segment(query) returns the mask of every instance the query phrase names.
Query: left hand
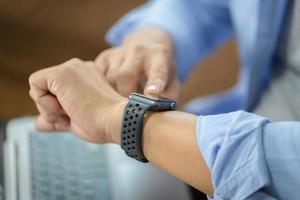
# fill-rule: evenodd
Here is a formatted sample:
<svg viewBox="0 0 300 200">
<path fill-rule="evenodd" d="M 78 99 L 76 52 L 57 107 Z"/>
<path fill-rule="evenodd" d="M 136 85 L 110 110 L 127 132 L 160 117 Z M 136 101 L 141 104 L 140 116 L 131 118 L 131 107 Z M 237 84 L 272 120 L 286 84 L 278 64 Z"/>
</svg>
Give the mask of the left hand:
<svg viewBox="0 0 300 200">
<path fill-rule="evenodd" d="M 109 143 L 107 142 L 119 143 L 120 137 L 121 119 L 127 100 L 116 92 L 109 84 L 101 73 L 97 71 L 97 68 L 93 62 L 87 62 L 77 59 L 71 59 L 63 64 L 38 71 L 31 75 L 29 79 L 30 87 L 30 95 L 34 101 L 40 113 L 36 122 L 36 129 L 43 131 L 71 131 L 81 138 L 91 142 L 100 143 Z"/>
</svg>

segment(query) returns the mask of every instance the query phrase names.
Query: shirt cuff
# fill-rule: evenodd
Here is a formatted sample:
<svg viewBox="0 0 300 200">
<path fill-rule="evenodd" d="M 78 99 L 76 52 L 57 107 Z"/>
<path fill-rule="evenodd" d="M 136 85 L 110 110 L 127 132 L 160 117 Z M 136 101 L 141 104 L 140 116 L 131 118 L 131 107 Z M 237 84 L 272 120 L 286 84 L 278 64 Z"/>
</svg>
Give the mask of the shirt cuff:
<svg viewBox="0 0 300 200">
<path fill-rule="evenodd" d="M 262 146 L 262 133 L 263 127 L 266 123 L 270 123 L 268 119 L 242 111 L 238 111 L 226 114 L 207 116 L 199 116 L 197 123 L 197 141 L 203 156 L 212 174 L 212 180 L 214 187 L 214 194 L 211 199 L 219 200 L 224 199 L 234 199 L 239 200 L 244 199 L 256 193 L 263 187 L 269 184 L 270 180 Z"/>
</svg>

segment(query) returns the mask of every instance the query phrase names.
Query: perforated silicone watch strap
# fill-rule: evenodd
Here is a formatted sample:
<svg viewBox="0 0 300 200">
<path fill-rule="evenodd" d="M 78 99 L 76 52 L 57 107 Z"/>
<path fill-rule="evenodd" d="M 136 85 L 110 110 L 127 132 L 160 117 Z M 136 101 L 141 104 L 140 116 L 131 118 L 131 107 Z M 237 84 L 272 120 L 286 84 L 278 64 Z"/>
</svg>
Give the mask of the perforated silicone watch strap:
<svg viewBox="0 0 300 200">
<path fill-rule="evenodd" d="M 148 109 L 149 105 L 144 104 L 131 99 L 127 105 L 124 111 L 123 118 L 123 122 L 121 130 L 121 148 L 125 151 L 128 156 L 142 162 L 148 162 L 148 161 L 145 157 L 142 151 L 142 143 L 143 121 L 143 117 L 145 113 Z"/>
</svg>

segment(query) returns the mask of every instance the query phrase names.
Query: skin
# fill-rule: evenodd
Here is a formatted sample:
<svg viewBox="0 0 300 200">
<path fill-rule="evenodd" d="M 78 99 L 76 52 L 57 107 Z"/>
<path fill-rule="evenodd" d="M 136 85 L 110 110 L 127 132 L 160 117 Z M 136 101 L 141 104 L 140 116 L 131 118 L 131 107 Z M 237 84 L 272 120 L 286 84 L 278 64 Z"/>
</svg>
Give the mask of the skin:
<svg viewBox="0 0 300 200">
<path fill-rule="evenodd" d="M 95 60 L 96 64 L 101 72 L 107 79 L 112 86 L 121 94 L 126 97 L 131 93 L 141 90 L 148 95 L 160 96 L 167 97 L 171 99 L 178 99 L 180 92 L 180 84 L 177 77 L 175 66 L 173 60 L 173 46 L 171 38 L 166 32 L 154 27 L 144 27 L 128 35 L 120 46 L 109 49 L 101 53 Z"/>
<path fill-rule="evenodd" d="M 114 89 L 107 80 L 104 74 L 94 62 L 88 62 L 77 59 L 73 59 L 60 65 L 43 69 L 31 75 L 29 79 L 30 89 L 30 95 L 34 101 L 40 113 L 36 122 L 36 129 L 43 131 L 70 131 L 75 135 L 85 140 L 96 143 L 113 143 L 120 144 L 121 119 L 127 100 Z M 143 145 L 143 151 L 148 160 L 163 169 L 198 189 L 210 195 L 213 195 L 213 187 L 211 181 L 211 176 L 196 142 L 195 130 L 197 117 L 193 115 L 181 112 L 170 111 L 168 112 L 150 113 L 144 118 Z"/>
</svg>

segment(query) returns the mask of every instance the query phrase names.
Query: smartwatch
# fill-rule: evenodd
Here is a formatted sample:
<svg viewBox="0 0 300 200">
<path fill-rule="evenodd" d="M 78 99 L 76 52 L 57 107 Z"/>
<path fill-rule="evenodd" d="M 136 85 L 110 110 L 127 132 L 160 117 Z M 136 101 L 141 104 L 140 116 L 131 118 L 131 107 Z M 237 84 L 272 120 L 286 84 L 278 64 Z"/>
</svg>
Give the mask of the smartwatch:
<svg viewBox="0 0 300 200">
<path fill-rule="evenodd" d="M 142 162 L 148 162 L 144 155 L 142 151 L 142 144 L 143 122 L 144 114 L 148 111 L 167 111 L 176 110 L 177 105 L 175 101 L 169 99 L 152 97 L 147 96 L 136 93 L 132 93 L 129 97 L 129 100 L 125 108 L 123 115 L 121 131 L 121 147 L 125 152 L 128 156 Z"/>
</svg>

